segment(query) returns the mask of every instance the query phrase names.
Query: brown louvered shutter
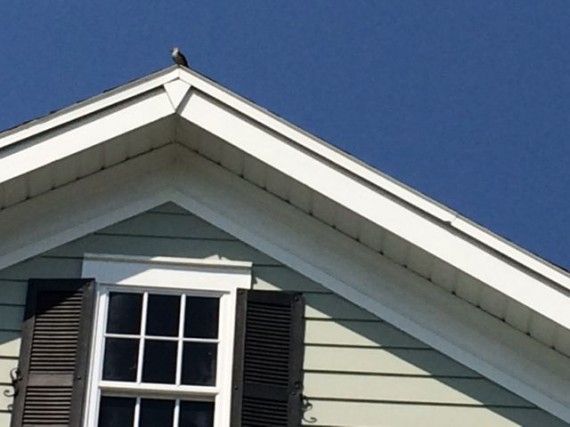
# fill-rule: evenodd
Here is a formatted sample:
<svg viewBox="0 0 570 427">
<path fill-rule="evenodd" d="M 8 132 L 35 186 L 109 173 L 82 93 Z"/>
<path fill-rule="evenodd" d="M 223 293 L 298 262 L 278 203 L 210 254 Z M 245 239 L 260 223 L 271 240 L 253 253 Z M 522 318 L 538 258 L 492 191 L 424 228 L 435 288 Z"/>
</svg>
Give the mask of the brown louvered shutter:
<svg viewBox="0 0 570 427">
<path fill-rule="evenodd" d="M 265 291 L 247 291 L 239 290 L 238 295 L 234 360 L 234 384 L 232 398 L 232 427 L 299 427 L 301 420 L 303 343 L 304 331 L 303 316 L 304 302 L 301 294 Z"/>
<path fill-rule="evenodd" d="M 14 404 L 12 427 L 21 427 L 44 426 L 55 427 L 80 426 L 84 403 L 88 355 L 90 342 L 95 284 L 92 279 L 60 279 L 48 280 L 32 279 L 29 283 L 26 306 L 19 366 L 22 378 L 17 387 L 18 392 Z"/>
</svg>

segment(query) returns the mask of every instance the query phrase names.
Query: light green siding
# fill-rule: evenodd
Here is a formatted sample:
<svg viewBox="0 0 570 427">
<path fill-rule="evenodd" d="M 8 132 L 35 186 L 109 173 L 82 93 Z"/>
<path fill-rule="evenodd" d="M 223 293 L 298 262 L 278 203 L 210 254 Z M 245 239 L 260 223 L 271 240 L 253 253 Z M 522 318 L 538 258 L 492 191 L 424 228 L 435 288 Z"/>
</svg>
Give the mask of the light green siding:
<svg viewBox="0 0 570 427">
<path fill-rule="evenodd" d="M 80 277 L 83 252 L 90 252 L 172 256 L 196 258 L 218 257 L 235 260 L 254 261 L 254 287 L 258 289 L 303 291 L 306 299 L 305 364 L 305 391 L 312 408 L 305 414 L 306 424 L 316 426 L 358 427 L 389 426 L 397 427 L 426 426 L 560 426 L 565 425 L 532 405 L 424 344 L 277 262 L 273 259 L 179 208 L 171 203 L 52 250 L 0 272 L 0 427 L 8 427 L 10 398 L 4 396 L 4 390 L 9 390 L 9 370 L 16 366 L 27 279 L 31 277 Z"/>
</svg>

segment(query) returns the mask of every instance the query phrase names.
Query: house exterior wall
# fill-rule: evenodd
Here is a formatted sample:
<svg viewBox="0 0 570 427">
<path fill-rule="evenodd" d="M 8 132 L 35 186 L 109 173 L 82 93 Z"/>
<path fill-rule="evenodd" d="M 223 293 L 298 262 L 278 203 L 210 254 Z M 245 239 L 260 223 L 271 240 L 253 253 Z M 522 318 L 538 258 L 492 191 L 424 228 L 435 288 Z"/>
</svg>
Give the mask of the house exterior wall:
<svg viewBox="0 0 570 427">
<path fill-rule="evenodd" d="M 11 391 L 9 371 L 16 366 L 27 279 L 31 277 L 80 277 L 83 253 L 90 252 L 197 258 L 221 257 L 233 260 L 253 261 L 254 289 L 302 291 L 306 300 L 306 313 L 304 379 L 306 395 L 311 407 L 305 414 L 305 424 L 316 426 L 410 426 L 423 425 L 446 426 L 561 426 L 566 425 L 531 404 L 354 305 L 265 255 L 170 203 L 50 251 L 0 272 L 0 427 L 9 427 L 11 397 L 5 396 L 4 391 Z"/>
</svg>

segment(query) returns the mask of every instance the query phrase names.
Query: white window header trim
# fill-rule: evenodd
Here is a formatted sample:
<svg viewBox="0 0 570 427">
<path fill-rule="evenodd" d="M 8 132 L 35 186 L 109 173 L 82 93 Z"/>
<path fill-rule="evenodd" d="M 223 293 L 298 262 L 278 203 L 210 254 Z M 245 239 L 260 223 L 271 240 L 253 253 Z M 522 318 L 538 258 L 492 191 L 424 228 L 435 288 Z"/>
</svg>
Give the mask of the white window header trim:
<svg viewBox="0 0 570 427">
<path fill-rule="evenodd" d="M 123 255 L 86 253 L 84 257 L 82 277 L 94 277 L 100 283 L 185 289 L 197 289 L 227 292 L 240 288 L 251 289 L 251 271 L 252 263 L 248 262 L 234 261 L 215 259 L 200 259 L 165 257 L 152 257 Z"/>
</svg>

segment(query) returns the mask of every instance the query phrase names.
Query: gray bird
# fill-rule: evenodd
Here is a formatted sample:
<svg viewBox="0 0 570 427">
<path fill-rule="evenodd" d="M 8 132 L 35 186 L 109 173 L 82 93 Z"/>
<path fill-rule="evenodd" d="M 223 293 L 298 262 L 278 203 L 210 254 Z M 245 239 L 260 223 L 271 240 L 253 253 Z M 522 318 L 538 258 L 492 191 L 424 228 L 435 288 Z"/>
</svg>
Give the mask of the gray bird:
<svg viewBox="0 0 570 427">
<path fill-rule="evenodd" d="M 175 47 L 171 49 L 171 55 L 173 60 L 176 64 L 188 67 L 188 63 L 185 57 L 177 47 Z"/>
</svg>

